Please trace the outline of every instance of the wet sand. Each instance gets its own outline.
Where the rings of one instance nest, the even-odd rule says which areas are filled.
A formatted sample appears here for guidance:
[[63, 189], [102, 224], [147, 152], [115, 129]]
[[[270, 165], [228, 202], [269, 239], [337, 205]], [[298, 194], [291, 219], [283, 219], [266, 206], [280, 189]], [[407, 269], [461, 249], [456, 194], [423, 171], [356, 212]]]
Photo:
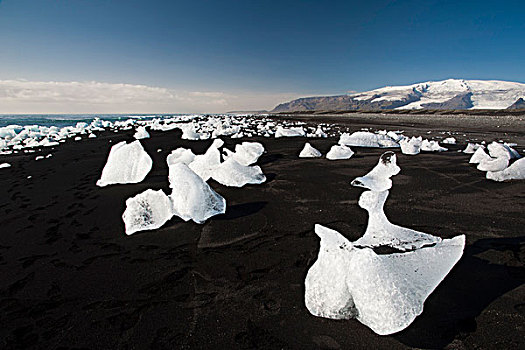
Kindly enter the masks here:
[[[447, 348], [451, 349], [490, 348], [516, 349], [525, 347], [525, 216], [525, 182], [494, 183], [467, 162], [470, 156], [456, 151], [465, 147], [465, 138], [517, 142], [521, 154], [525, 148], [525, 123], [519, 119], [491, 120], [449, 118], [445, 119], [363, 115], [345, 119], [340, 116], [292, 116], [295, 120], [338, 123], [342, 130], [374, 129], [405, 130], [406, 135], [449, 136], [439, 132], [454, 131], [459, 144], [446, 146], [453, 151], [406, 156], [397, 151], [400, 170], [384, 209], [393, 223], [447, 238], [463, 233], [468, 238], [463, 258], [426, 301], [424, 311], [405, 331], [389, 336], [378, 336], [356, 320], [335, 321], [311, 316], [304, 305], [304, 277], [318, 255], [319, 241], [312, 228], [316, 222], [338, 230], [352, 241], [363, 235], [367, 221], [366, 212], [356, 205], [362, 189], [351, 187], [349, 181], [373, 168], [383, 150], [355, 148], [356, 154], [350, 160], [298, 159], [306, 138], [255, 138], [236, 140], [225, 138], [227, 148], [246, 140], [262, 142], [268, 151], [258, 162], [269, 180], [264, 184], [231, 189], [210, 180], [211, 186], [227, 200], [227, 212], [200, 225], [174, 218], [159, 229], [126, 236], [121, 218], [127, 198], [150, 188], [168, 191], [166, 157], [175, 147], [188, 147], [201, 154], [212, 141], [183, 141], [178, 131], [154, 132], [142, 143], [154, 161], [153, 169], [143, 183], [95, 187], [112, 144], [131, 139], [133, 132], [103, 132], [98, 138], [69, 142], [55, 149], [27, 155], [0, 156], [0, 163], [8, 161], [13, 167], [0, 170], [0, 348], [176, 349], [180, 348], [211, 349], [272, 349]], [[325, 154], [338, 138], [307, 140]], [[36, 155], [54, 153], [50, 159], [34, 161]]]

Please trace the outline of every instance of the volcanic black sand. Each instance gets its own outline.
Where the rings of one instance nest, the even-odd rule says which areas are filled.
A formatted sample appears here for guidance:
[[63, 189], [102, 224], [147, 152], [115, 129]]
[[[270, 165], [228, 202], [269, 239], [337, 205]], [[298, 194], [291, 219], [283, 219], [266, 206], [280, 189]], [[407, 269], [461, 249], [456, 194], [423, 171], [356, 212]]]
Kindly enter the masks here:
[[[383, 348], [516, 349], [525, 347], [525, 217], [525, 181], [498, 183], [484, 179], [486, 175], [467, 163], [470, 156], [456, 151], [465, 147], [465, 139], [517, 141], [520, 154], [525, 148], [525, 123], [520, 119], [459, 118], [443, 119], [369, 115], [350, 118], [323, 116], [293, 118], [338, 123], [342, 129], [357, 130], [362, 127], [405, 131], [406, 136], [447, 136], [439, 132], [452, 131], [460, 143], [448, 152], [406, 156], [396, 150], [401, 173], [393, 178], [394, 185], [384, 209], [393, 223], [447, 238], [464, 233], [468, 239], [463, 257], [425, 303], [424, 312], [405, 331], [389, 336], [379, 336], [356, 320], [335, 321], [311, 316], [304, 305], [304, 279], [309, 268], [316, 260], [320, 241], [313, 231], [315, 222], [336, 229], [353, 241], [365, 232], [367, 213], [356, 205], [362, 189], [351, 187], [349, 181], [373, 168], [384, 149], [355, 149], [356, 155], [349, 160], [303, 159], [296, 157], [307, 139], [303, 138], [225, 140], [227, 148], [245, 140], [261, 141], [268, 151], [258, 162], [269, 179], [265, 184], [230, 189], [211, 181], [211, 186], [227, 200], [227, 212], [200, 225], [174, 218], [160, 229], [125, 236], [122, 218], [126, 199], [148, 188], [168, 190], [166, 158], [170, 151], [180, 146], [192, 148], [195, 153], [202, 153], [212, 141], [182, 141], [178, 131], [151, 132], [152, 138], [141, 141], [155, 163], [144, 183], [95, 187], [111, 145], [123, 140], [132, 140], [132, 131], [119, 133], [103, 132], [98, 138], [70, 141], [55, 149], [27, 155], [1, 156], [0, 161], [12, 163], [12, 168], [0, 169], [0, 348], [176, 349], [180, 348], [211, 349], [261, 348], [326, 349]], [[338, 138], [307, 140], [325, 154]], [[53, 153], [53, 157], [35, 162], [35, 155]]]

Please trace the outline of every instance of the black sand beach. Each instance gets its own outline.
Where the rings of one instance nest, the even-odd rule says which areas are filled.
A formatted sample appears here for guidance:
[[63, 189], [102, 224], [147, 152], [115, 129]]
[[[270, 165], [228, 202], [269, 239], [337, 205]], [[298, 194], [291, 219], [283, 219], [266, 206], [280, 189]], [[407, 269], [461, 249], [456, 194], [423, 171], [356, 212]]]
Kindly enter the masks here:
[[[126, 199], [148, 188], [168, 190], [166, 156], [177, 147], [187, 147], [202, 154], [212, 141], [181, 141], [179, 131], [151, 132], [151, 138], [140, 141], [154, 160], [153, 169], [141, 184], [116, 185], [103, 188], [95, 187], [111, 146], [123, 140], [132, 140], [133, 131], [119, 133], [103, 132], [95, 139], [72, 140], [57, 148], [37, 153], [0, 157], [0, 162], [11, 162], [12, 168], [0, 169], [0, 348], [85, 349], [256, 349], [367, 349], [380, 348], [517, 349], [525, 347], [525, 181], [498, 183], [485, 179], [485, 174], [467, 163], [470, 156], [456, 151], [464, 149], [466, 139], [516, 141], [521, 154], [525, 148], [525, 124], [523, 117], [362, 115], [344, 116], [292, 116], [295, 120], [336, 123], [355, 132], [362, 127], [405, 131], [406, 136], [448, 136], [439, 132], [452, 131], [459, 145], [447, 145], [452, 151], [408, 156], [396, 151], [401, 172], [396, 178], [384, 211], [394, 223], [447, 238], [464, 233], [468, 239], [463, 257], [425, 303], [424, 312], [405, 331], [389, 336], [379, 336], [356, 320], [336, 321], [311, 316], [304, 304], [304, 278], [318, 255], [319, 239], [312, 230], [316, 222], [337, 230], [353, 241], [363, 234], [367, 221], [366, 212], [356, 205], [362, 189], [349, 186], [352, 179], [371, 170], [384, 150], [355, 148], [356, 154], [350, 160], [302, 159], [296, 157], [306, 141], [325, 154], [338, 138], [318, 139], [292, 138], [254, 138], [235, 140], [224, 138], [227, 147], [250, 140], [263, 143], [267, 151], [258, 162], [269, 180], [265, 184], [232, 189], [210, 181], [211, 186], [227, 200], [227, 214], [212, 217], [203, 226], [175, 218], [159, 229], [125, 236], [122, 218]], [[35, 155], [53, 153], [53, 157], [35, 162]]]

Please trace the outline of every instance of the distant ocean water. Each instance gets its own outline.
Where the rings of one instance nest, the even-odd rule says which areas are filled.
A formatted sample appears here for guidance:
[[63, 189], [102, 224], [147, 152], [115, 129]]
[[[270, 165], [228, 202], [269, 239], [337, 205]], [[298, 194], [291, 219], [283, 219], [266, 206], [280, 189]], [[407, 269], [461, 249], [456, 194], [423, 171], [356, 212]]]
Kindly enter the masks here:
[[78, 114], [57, 114], [39, 115], [35, 114], [29, 115], [9, 115], [0, 115], [0, 128], [9, 125], [19, 125], [23, 126], [27, 125], [52, 126], [62, 127], [67, 126], [73, 126], [80, 122], [90, 123], [94, 118], [98, 117], [101, 119], [110, 121], [125, 120], [130, 118], [143, 119], [149, 119], [157, 117], [173, 116], [178, 114], [161, 115], [141, 114], [86, 114], [82, 115]]

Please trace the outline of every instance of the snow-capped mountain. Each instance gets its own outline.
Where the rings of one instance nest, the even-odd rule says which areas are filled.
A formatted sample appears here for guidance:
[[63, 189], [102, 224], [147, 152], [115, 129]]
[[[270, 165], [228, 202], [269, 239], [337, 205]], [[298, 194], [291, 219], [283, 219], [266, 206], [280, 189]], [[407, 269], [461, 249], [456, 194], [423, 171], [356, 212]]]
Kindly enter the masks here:
[[404, 86], [389, 86], [369, 91], [345, 95], [302, 98], [278, 105], [272, 112], [306, 111], [311, 110], [395, 109], [506, 109], [518, 102], [521, 98], [525, 98], [525, 84], [515, 82], [453, 79], [439, 81], [433, 81]]

